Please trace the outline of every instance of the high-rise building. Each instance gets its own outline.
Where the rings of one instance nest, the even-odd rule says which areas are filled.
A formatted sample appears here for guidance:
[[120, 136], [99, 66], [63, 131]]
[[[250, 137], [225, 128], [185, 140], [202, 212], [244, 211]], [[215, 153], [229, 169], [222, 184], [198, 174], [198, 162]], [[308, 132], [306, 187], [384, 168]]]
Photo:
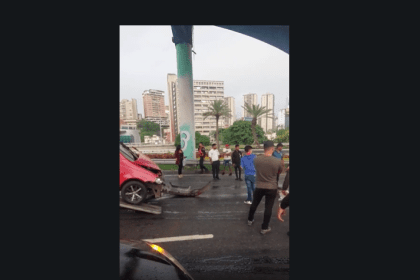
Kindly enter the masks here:
[[260, 125], [264, 132], [275, 129], [275, 120], [273, 115], [274, 111], [274, 105], [275, 103], [274, 94], [270, 93], [266, 93], [261, 96], [261, 107], [265, 107], [265, 109], [271, 109], [271, 111], [261, 116], [258, 120], [258, 124]]
[[145, 90], [142, 95], [143, 95], [144, 116], [145, 118], [150, 117], [160, 117], [164, 118], [166, 116], [165, 114], [164, 93], [163, 91], [150, 89], [151, 90]]
[[178, 112], [177, 110], [179, 106], [178, 106], [177, 89], [176, 91], [177, 85], [177, 76], [174, 74], [168, 74], [167, 77], [167, 81], [169, 104], [169, 108], [170, 136], [170, 140], [171, 142], [175, 142], [175, 138], [179, 131], [179, 119]]
[[278, 114], [278, 125], [280, 129], [285, 129], [286, 125], [286, 109], [280, 109], [279, 113]]
[[225, 97], [224, 99], [230, 111], [231, 117], [224, 118], [224, 126], [227, 127], [231, 126], [236, 119], [235, 102], [235, 98], [233, 97]]
[[[202, 135], [210, 136], [210, 132], [216, 130], [216, 121], [215, 117], [207, 117], [204, 121], [203, 113], [208, 111], [208, 107], [210, 102], [216, 100], [224, 100], [224, 81], [195, 80], [193, 82], [194, 90], [194, 111], [195, 131], [198, 131]], [[219, 128], [223, 127], [223, 119], [219, 119]]]
[[[257, 105], [258, 103], [257, 96], [258, 95], [254, 93], [251, 93], [243, 95], [242, 100], [242, 106], [245, 106], [245, 103], [247, 103], [251, 106], [253, 105]], [[247, 112], [243, 107], [242, 109], [242, 117], [252, 117], [252, 115]]]
[[120, 119], [126, 121], [130, 122], [138, 120], [137, 101], [136, 99], [132, 98], [131, 101], [130, 101], [126, 99], [121, 100], [120, 105]]
[[151, 90], [145, 90], [142, 95], [143, 95], [143, 99], [144, 111], [145, 116], [144, 119], [162, 125], [168, 125], [168, 120], [165, 112], [164, 95], [164, 91], [149, 89]]
[[[199, 132], [203, 135], [209, 136], [210, 132], [216, 130], [216, 124], [215, 117], [208, 117], [204, 120], [202, 114], [208, 110], [209, 102], [215, 100], [224, 99], [224, 81], [193, 80], [194, 108], [194, 115], [195, 131]], [[171, 135], [172, 142], [174, 142], [176, 136], [179, 132], [179, 111], [182, 110], [182, 104], [179, 98], [179, 94], [177, 91], [177, 76], [174, 74], [168, 74], [167, 77], [169, 104], [170, 115]], [[223, 127], [223, 120], [219, 118], [219, 127]]]

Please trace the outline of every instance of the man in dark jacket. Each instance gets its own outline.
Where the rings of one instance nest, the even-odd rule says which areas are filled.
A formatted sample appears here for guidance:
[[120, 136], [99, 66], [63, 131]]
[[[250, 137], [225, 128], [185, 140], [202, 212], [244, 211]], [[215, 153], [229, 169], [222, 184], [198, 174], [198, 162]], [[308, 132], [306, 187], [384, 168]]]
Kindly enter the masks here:
[[[232, 154], [232, 163], [235, 169], [236, 179], [234, 180], [237, 180], [242, 181], [241, 176], [241, 161], [242, 153], [239, 149], [239, 145], [237, 144], [236, 143], [234, 152]], [[238, 169], [239, 171], [239, 177], [238, 174]]]

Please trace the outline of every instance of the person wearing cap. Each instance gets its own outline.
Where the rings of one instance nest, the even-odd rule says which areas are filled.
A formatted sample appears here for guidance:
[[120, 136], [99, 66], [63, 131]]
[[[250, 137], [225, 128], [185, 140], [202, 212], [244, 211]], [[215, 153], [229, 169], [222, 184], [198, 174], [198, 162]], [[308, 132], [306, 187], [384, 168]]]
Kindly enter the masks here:
[[226, 166], [228, 166], [230, 171], [229, 176], [233, 175], [232, 174], [231, 163], [230, 163], [232, 151], [231, 150], [229, 147], [229, 144], [226, 144], [224, 150], [223, 148], [224, 158], [224, 170], [222, 171], [222, 175], [226, 174], [225, 173]]
[[278, 185], [277, 180], [277, 173], [282, 171], [282, 166], [281, 161], [274, 157], [272, 155], [275, 149], [273, 141], [266, 141], [264, 144], [264, 154], [254, 159], [254, 164], [256, 171], [256, 188], [253, 195], [253, 199], [248, 216], [248, 225], [251, 226], [254, 222], [254, 215], [259, 204], [264, 196], [265, 198], [265, 206], [263, 222], [262, 224], [260, 233], [265, 234], [272, 230], [269, 226], [272, 210], [277, 193], [277, 189]]

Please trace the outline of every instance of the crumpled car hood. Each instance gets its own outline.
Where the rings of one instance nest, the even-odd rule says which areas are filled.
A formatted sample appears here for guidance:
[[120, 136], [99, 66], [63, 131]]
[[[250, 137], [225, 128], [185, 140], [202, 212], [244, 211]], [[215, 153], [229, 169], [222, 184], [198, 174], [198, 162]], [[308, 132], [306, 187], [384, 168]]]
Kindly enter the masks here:
[[133, 163], [142, 167], [146, 167], [157, 170], [161, 171], [161, 170], [157, 164], [153, 162], [150, 158], [140, 153], [139, 155], [138, 153], [139, 158]]

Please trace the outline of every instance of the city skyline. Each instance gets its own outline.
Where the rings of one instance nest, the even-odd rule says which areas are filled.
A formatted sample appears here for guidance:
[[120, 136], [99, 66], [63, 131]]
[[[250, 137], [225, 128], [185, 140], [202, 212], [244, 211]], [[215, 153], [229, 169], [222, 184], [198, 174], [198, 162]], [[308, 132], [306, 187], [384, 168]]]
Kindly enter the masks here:
[[[258, 97], [268, 92], [275, 94], [275, 115], [279, 110], [287, 107], [287, 99], [289, 95], [289, 55], [274, 47], [251, 37], [215, 26], [194, 26], [194, 41], [193, 49], [197, 54], [193, 56], [193, 80], [209, 80], [224, 81], [225, 88], [224, 93], [226, 97], [230, 96], [235, 98], [235, 118], [240, 118], [242, 109], [240, 100], [244, 94], [257, 93]], [[120, 99], [137, 99], [138, 113], [144, 115], [144, 107], [141, 95], [144, 90], [150, 88], [163, 91], [165, 95], [165, 105], [169, 105], [169, 100], [167, 88], [167, 74], [172, 73], [177, 75], [175, 45], [171, 42], [172, 34], [171, 26], [120, 26]]]

